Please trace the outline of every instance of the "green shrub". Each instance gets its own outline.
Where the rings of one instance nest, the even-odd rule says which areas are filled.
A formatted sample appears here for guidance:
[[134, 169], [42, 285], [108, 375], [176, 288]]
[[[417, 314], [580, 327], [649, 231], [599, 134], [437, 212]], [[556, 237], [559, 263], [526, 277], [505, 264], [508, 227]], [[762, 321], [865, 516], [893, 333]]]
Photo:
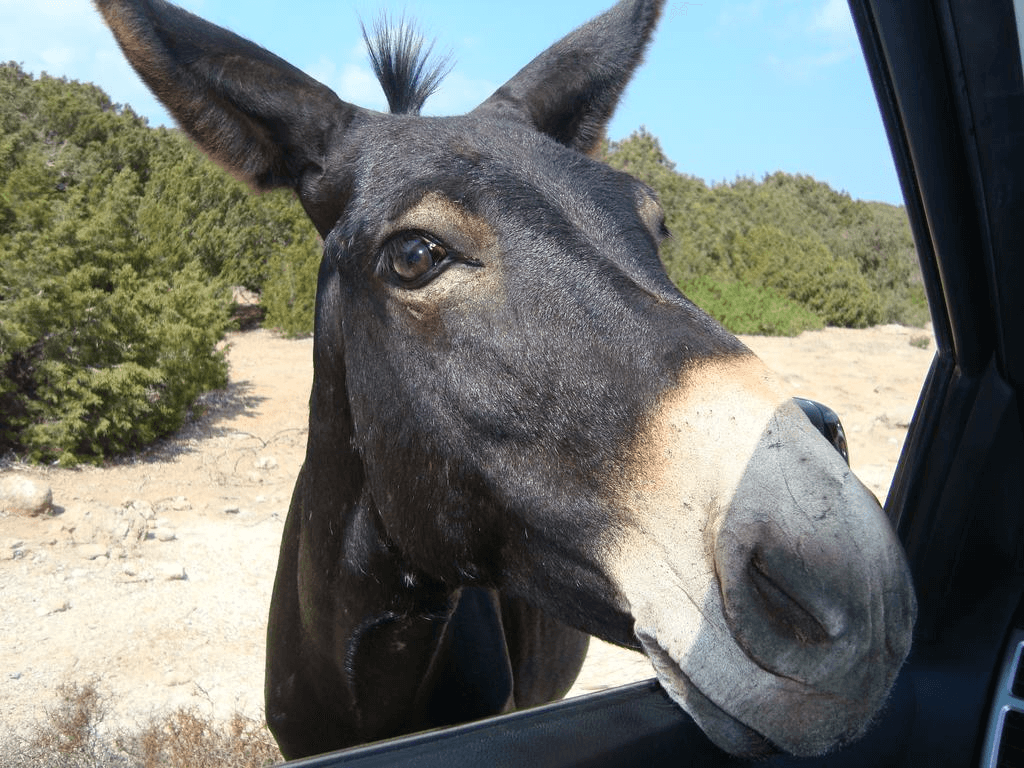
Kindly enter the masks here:
[[0, 452], [13, 451], [31, 460], [72, 464], [136, 450], [179, 427], [198, 393], [226, 384], [226, 360], [216, 347], [228, 325], [229, 296], [222, 278], [209, 272], [186, 236], [173, 251], [158, 234], [163, 221], [138, 216], [153, 181], [171, 170], [150, 167], [160, 136], [129, 110], [117, 110], [97, 88], [44, 77], [36, 81], [11, 65], [0, 67], [0, 200], [4, 201], [0, 216]]
[[256, 196], [209, 161], [178, 130], [151, 129], [129, 109], [118, 107], [97, 87], [44, 76], [36, 79], [9, 64], [0, 66], [0, 452], [12, 451], [36, 461], [93, 461], [140, 448], [178, 428], [198, 393], [226, 382], [226, 361], [216, 347], [228, 325], [229, 285], [242, 285], [263, 295], [268, 323], [294, 335], [311, 332], [320, 248], [315, 231], [292, 194], [278, 193]]
[[[314, 229], [297, 203], [292, 207], [278, 206], [265, 208], [263, 219], [267, 223], [266, 236], [261, 246], [266, 250], [265, 278], [259, 302], [266, 311], [265, 324], [278, 329], [290, 336], [310, 335], [313, 331], [317, 279], [322, 252], [322, 246]], [[258, 203], [266, 204], [267, 195], [257, 198]]]
[[624, 140], [606, 145], [603, 158], [611, 165], [632, 174], [655, 189], [665, 210], [667, 226], [674, 236], [663, 243], [660, 255], [673, 281], [684, 288], [703, 276], [724, 284], [763, 285], [803, 305], [829, 325], [856, 327], [887, 321], [919, 327], [928, 317], [921, 276], [905, 208], [882, 203], [859, 201], [806, 175], [773, 173], [759, 181], [742, 176], [729, 183], [706, 184], [703, 180], [678, 172], [662, 150], [657, 139], [642, 128]]
[[769, 226], [758, 226], [733, 238], [731, 252], [734, 271], [740, 281], [750, 285], [763, 285], [806, 307], [829, 325], [844, 327], [863, 327], [877, 323], [882, 318], [877, 296], [852, 260], [836, 258], [820, 241], [810, 237], [798, 237]]
[[734, 334], [795, 336], [806, 330], [818, 330], [824, 325], [820, 318], [800, 304], [767, 288], [748, 285], [737, 281], [721, 281], [708, 277], [699, 277], [685, 283], [682, 288], [686, 296]]
[[73, 263], [84, 255], [71, 247], [6, 258], [0, 266], [0, 287], [6, 299], [0, 303], [0, 343], [0, 450], [13, 450], [31, 460], [71, 464], [83, 460], [92, 461], [138, 449], [179, 427], [191, 403], [204, 390], [225, 386], [227, 368], [223, 354], [214, 348], [227, 326], [227, 301], [224, 289], [191, 264], [172, 277], [137, 271], [129, 264]]

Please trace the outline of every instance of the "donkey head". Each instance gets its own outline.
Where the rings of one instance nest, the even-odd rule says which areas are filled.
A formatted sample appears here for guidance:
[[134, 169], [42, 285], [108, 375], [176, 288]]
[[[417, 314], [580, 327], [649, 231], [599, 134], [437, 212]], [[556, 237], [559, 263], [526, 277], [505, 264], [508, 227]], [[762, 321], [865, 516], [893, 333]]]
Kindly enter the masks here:
[[[588, 157], [653, 32], [661, 0], [625, 0], [541, 54], [474, 111], [462, 117], [428, 118], [414, 114], [424, 95], [410, 78], [391, 88], [392, 115], [361, 110], [263, 49], [159, 0], [96, 0], [129, 60], [179, 122], [210, 155], [258, 188], [293, 188], [326, 243], [318, 287], [309, 449], [291, 514], [346, 533], [336, 569], [367, 569], [366, 540], [351, 532], [370, 529], [402, 563], [406, 584], [481, 585], [515, 597], [581, 630], [648, 653], [666, 690], [726, 751], [758, 755], [771, 745], [798, 754], [818, 754], [860, 734], [884, 699], [908, 650], [916, 605], [902, 551], [876, 501], [751, 352], [676, 291], [658, 260], [659, 241], [666, 235], [662, 212], [650, 188]], [[407, 53], [378, 50], [378, 68], [393, 75]], [[314, 571], [299, 579], [304, 594], [322, 588]], [[298, 613], [305, 622], [317, 612], [312, 604]], [[300, 547], [295, 562], [314, 556]]]

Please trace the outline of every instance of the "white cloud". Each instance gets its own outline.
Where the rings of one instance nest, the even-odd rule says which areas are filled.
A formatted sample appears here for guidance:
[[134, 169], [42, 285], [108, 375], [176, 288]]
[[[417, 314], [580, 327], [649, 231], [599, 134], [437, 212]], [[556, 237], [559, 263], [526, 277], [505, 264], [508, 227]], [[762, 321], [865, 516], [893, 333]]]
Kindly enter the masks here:
[[42, 50], [39, 54], [40, 58], [46, 65], [48, 71], [58, 73], [63, 72], [76, 57], [76, 52], [71, 46], [55, 46]]
[[749, 0], [748, 2], [727, 4], [719, 13], [718, 21], [719, 25], [727, 27], [747, 25], [762, 21], [764, 14], [764, 0]]
[[304, 68], [307, 74], [330, 88], [343, 100], [362, 107], [380, 111], [385, 110], [387, 105], [380, 85], [368, 65], [351, 62], [339, 66], [333, 61], [324, 56], [311, 66]]
[[99, 22], [98, 16], [89, 3], [58, 3], [47, 0], [40, 2], [18, 2], [14, 0], [0, 0], [0, 18], [5, 19], [0, 26], [0, 50], [4, 60], [12, 60], [23, 64], [28, 71], [38, 74], [44, 70], [53, 75], [69, 74], [63, 70], [84, 58], [93, 47], [104, 44], [104, 35], [110, 36]]
[[[350, 50], [347, 63], [339, 65], [324, 55], [313, 64], [304, 68], [307, 74], [328, 86], [343, 100], [363, 107], [380, 111], [387, 111], [387, 103], [380, 85], [367, 63], [366, 47], [361, 42]], [[425, 104], [424, 114], [437, 115], [455, 115], [467, 113], [491, 95], [499, 86], [489, 80], [471, 77], [456, 69], [449, 73], [442, 82], [438, 90]]]
[[441, 115], [459, 115], [470, 111], [491, 95], [499, 86], [485, 79], [471, 78], [456, 70], [451, 72], [442, 82], [436, 94], [429, 99], [424, 110], [424, 114]]
[[[770, 68], [788, 80], [809, 80], [831, 76], [828, 71], [859, 56], [859, 44], [852, 18], [846, 0], [816, 0], [802, 5], [798, 12], [783, 14], [786, 20], [783, 25], [780, 21], [779, 32], [775, 37], [774, 52], [767, 55], [766, 61]], [[783, 10], [780, 4], [775, 10]]]
[[783, 58], [773, 55], [768, 55], [768, 64], [788, 80], [808, 80], [820, 76], [828, 69], [849, 59], [851, 54], [848, 50], [834, 49], [822, 53]]
[[811, 24], [811, 31], [822, 35], [828, 38], [833, 42], [855, 45], [858, 39], [848, 5], [846, 0], [828, 0], [815, 12]]
[[342, 68], [340, 75], [336, 80], [338, 84], [336, 91], [342, 99], [366, 108], [382, 111], [386, 110], [387, 104], [383, 91], [378, 81], [368, 66], [348, 64]]

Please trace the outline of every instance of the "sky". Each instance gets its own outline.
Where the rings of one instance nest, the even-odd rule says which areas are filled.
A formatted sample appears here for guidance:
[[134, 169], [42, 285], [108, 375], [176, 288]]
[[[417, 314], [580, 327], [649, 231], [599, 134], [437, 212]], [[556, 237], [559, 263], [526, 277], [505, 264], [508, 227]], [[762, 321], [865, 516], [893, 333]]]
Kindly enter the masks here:
[[[758, 179], [777, 170], [810, 175], [855, 198], [902, 204], [902, 197], [877, 107], [846, 0], [669, 0], [644, 64], [639, 68], [608, 129], [609, 139], [621, 140], [642, 126], [658, 138], [677, 170], [716, 184], [743, 176]], [[384, 12], [414, 20], [439, 54], [451, 53], [454, 67], [437, 94], [425, 105], [424, 114], [461, 114], [473, 108], [551, 43], [612, 5], [612, 0], [520, 0], [498, 3], [481, 0], [179, 0], [181, 6], [262, 45], [332, 88], [343, 99], [374, 110], [387, 107], [368, 66], [358, 22], [370, 25]], [[128, 104], [155, 125], [174, 124], [129, 68], [89, 0], [0, 0], [0, 61], [14, 61], [33, 74], [43, 73], [99, 84], [116, 103]]]

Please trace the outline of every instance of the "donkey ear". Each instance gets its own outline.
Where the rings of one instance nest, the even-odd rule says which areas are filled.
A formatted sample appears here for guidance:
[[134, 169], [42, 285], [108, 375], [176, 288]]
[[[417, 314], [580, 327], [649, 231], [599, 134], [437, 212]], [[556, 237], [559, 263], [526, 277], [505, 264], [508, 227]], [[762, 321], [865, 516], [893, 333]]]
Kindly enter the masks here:
[[341, 213], [348, 195], [345, 183], [337, 173], [327, 174], [331, 151], [337, 149], [344, 129], [363, 111], [340, 100], [333, 91], [257, 45], [161, 0], [94, 0], [130, 63], [177, 121], [208, 155], [257, 189], [292, 187], [323, 236], [331, 229]]
[[563, 144], [586, 153], [596, 148], [602, 132], [634, 70], [640, 62], [661, 12], [665, 0], [622, 0], [617, 5], [565, 37], [537, 57], [473, 111], [473, 115], [505, 118], [525, 122]]

